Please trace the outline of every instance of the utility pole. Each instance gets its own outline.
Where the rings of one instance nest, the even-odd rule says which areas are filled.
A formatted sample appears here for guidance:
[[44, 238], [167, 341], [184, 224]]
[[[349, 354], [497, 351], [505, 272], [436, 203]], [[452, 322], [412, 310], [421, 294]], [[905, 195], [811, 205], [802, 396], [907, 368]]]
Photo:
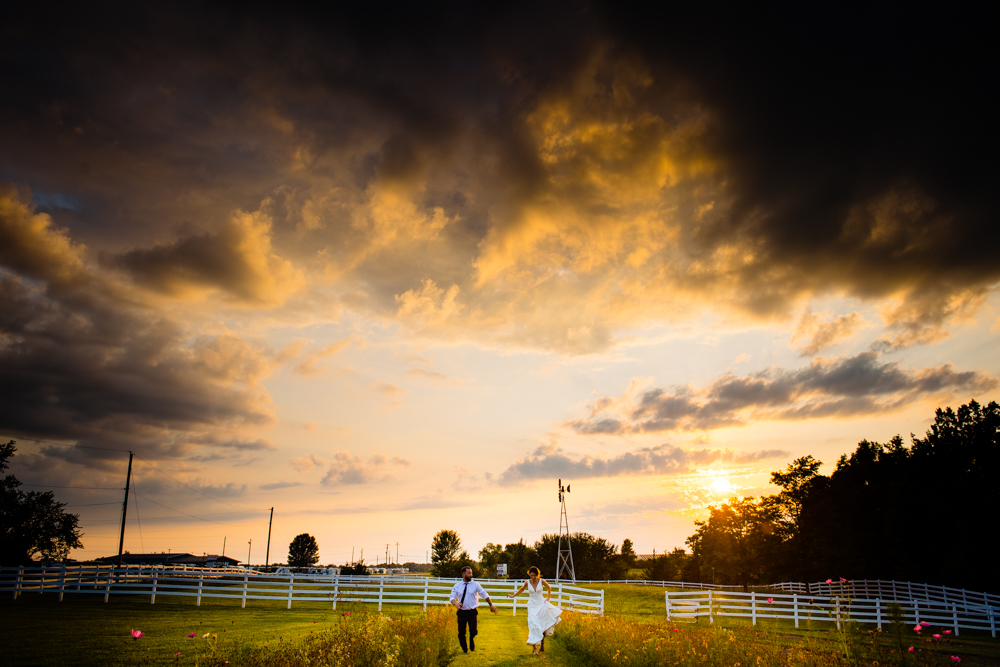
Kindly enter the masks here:
[[352, 546], [352, 551], [351, 562], [352, 568], [355, 564], [354, 557], [355, 552], [355, 548], [356, 547]]
[[249, 570], [250, 564], [250, 559], [252, 547], [252, 537], [248, 542], [248, 552], [247, 567]]
[[269, 562], [269, 548], [271, 533], [271, 528], [273, 520], [273, 510], [274, 510], [273, 506], [270, 510], [268, 537], [266, 553], [265, 564], [265, 570], [268, 566]]
[[399, 566], [399, 542], [396, 542], [396, 565]]
[[389, 563], [389, 550], [390, 544], [386, 543], [386, 552], [385, 565], [387, 566]]
[[222, 555], [224, 558], [225, 554], [226, 540], [226, 536], [224, 536], [224, 543], [222, 551]]
[[129, 450], [129, 459], [124, 499], [123, 503], [121, 523], [120, 540], [118, 558], [118, 568], [122, 567], [123, 547], [126, 523], [127, 507], [130, 488], [130, 482], [133, 458], [133, 452]]

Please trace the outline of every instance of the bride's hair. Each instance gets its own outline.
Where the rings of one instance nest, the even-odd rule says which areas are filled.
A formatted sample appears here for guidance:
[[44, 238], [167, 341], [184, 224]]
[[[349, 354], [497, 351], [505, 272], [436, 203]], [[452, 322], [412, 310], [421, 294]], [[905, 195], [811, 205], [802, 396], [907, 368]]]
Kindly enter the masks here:
[[533, 566], [529, 568], [528, 573], [529, 575], [534, 574], [539, 575], [540, 577], [540, 572], [538, 568], [534, 566]]

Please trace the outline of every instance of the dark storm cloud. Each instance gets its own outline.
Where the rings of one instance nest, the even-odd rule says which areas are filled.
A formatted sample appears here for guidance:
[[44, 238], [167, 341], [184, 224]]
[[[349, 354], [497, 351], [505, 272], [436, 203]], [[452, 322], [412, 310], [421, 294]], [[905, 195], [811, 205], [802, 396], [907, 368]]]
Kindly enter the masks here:
[[[881, 361], [877, 352], [871, 351], [833, 361], [819, 360], [800, 370], [770, 368], [741, 378], [728, 374], [701, 388], [686, 387], [672, 390], [656, 388], [642, 392], [638, 396], [599, 400], [590, 419], [570, 422], [575, 431], [582, 434], [614, 434], [720, 428], [764, 420], [799, 420], [812, 418], [861, 416], [888, 412], [921, 398], [935, 396], [943, 392], [958, 392], [971, 395], [994, 389], [998, 384], [996, 379], [984, 373], [957, 370], [949, 364], [917, 371], [900, 368], [898, 363]], [[601, 416], [608, 411], [616, 412], [618, 417]]]
[[694, 466], [718, 462], [745, 463], [790, 456], [787, 451], [778, 450], [738, 453], [727, 450], [684, 450], [678, 447], [664, 444], [659, 446], [643, 448], [608, 458], [586, 456], [577, 458], [554, 446], [543, 446], [518, 461], [496, 477], [488, 476], [489, 480], [504, 486], [514, 485], [534, 479], [564, 477], [574, 479], [604, 477], [680, 474], [692, 471]]
[[[10, 190], [0, 191], [0, 235], [4, 240], [0, 261], [17, 271], [0, 270], [0, 424], [10, 433], [62, 439], [99, 448], [134, 450], [153, 457], [178, 457], [198, 446], [241, 453], [274, 448], [261, 439], [241, 439], [232, 429], [241, 425], [266, 424], [273, 419], [268, 399], [256, 383], [269, 369], [267, 351], [233, 335], [193, 336], [193, 340], [180, 326], [139, 306], [124, 287], [85, 267], [82, 248], [71, 244], [46, 216], [36, 214]], [[120, 466], [121, 453], [99, 449], [44, 447], [45, 455], [95, 467]]]
[[[612, 344], [607, 329], [643, 319], [665, 284], [675, 299], [715, 298], [754, 317], [784, 316], [795, 302], [815, 294], [846, 292], [865, 299], [903, 298], [887, 318], [895, 347], [943, 338], [960, 302], [973, 312], [998, 277], [995, 140], [991, 80], [994, 65], [986, 23], [958, 9], [848, 12], [814, 21], [799, 12], [631, 7], [613, 3], [556, 3], [483, 6], [449, 3], [392, 10], [340, 7], [307, 15], [276, 9], [101, 7], [45, 9], [46, 40], [38, 41], [30, 15], [5, 21], [4, 155], [0, 176], [44, 188], [46, 202], [77, 201], [60, 215], [84, 241], [111, 251], [109, 262], [128, 269], [139, 283], [170, 294], [187, 285], [216, 287], [240, 299], [261, 301], [245, 266], [219, 238], [219, 224], [235, 209], [251, 211], [278, 190], [285, 194], [275, 219], [275, 242], [291, 256], [325, 247], [330, 264], [367, 285], [366, 307], [389, 314], [399, 296], [428, 277], [471, 297], [469, 256], [481, 282], [505, 275], [550, 275], [554, 266], [538, 264], [562, 252], [576, 275], [601, 270], [612, 287], [631, 278], [624, 259], [644, 268], [633, 303], [580, 278], [581, 305], [557, 318], [543, 306], [520, 313], [513, 338], [530, 345], [584, 352]], [[385, 222], [386, 196], [414, 204], [399, 214], [409, 221], [440, 208], [448, 250], [415, 263], [396, 242], [422, 232]], [[496, 326], [488, 311], [509, 306], [480, 293], [483, 322], [464, 321], [472, 331]], [[676, 222], [670, 243], [646, 245], [648, 228]], [[644, 189], [634, 185], [669, 161], [670, 167]], [[540, 225], [552, 225], [543, 238], [531, 236]], [[384, 262], [364, 261], [376, 250]]]

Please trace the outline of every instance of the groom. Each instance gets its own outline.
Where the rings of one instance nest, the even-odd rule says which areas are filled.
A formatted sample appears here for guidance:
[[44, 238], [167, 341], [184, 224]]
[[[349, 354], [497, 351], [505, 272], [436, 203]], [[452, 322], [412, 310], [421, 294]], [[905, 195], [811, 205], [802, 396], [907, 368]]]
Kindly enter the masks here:
[[[494, 605], [483, 587], [477, 582], [473, 582], [473, 575], [471, 567], [467, 566], [462, 569], [462, 581], [456, 583], [451, 592], [450, 601], [457, 609], [458, 629], [459, 642], [464, 653], [470, 650], [475, 651], [475, 637], [478, 633], [477, 627], [478, 603], [480, 597], [485, 598], [493, 614], [498, 614], [498, 610]], [[469, 638], [467, 646], [465, 634], [467, 624], [469, 631]]]

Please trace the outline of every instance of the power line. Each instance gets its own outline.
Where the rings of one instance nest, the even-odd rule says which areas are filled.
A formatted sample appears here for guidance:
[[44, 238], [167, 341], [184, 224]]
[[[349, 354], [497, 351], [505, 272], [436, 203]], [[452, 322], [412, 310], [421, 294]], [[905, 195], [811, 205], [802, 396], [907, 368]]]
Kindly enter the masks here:
[[218, 524], [223, 525], [223, 523], [221, 522], [214, 521], [193, 515], [187, 513], [165, 505], [151, 499], [140, 494], [135, 494], [146, 500], [167, 509], [189, 517], [204, 521]]
[[[140, 544], [143, 552], [145, 553], [144, 542], [142, 534], [141, 523], [138, 510], [138, 501], [135, 497], [135, 511], [137, 524], [139, 529], [140, 539]], [[136, 481], [134, 478], [132, 481], [132, 492], [134, 497], [138, 495], [136, 489]]]
[[40, 487], [50, 488], [73, 489], [102, 490], [114, 490], [119, 491], [121, 487], [91, 487], [69, 486], [62, 486], [43, 484], [28, 484], [22, 483], [21, 486]]
[[[220, 503], [243, 509], [249, 509], [244, 506], [236, 505], [210, 496], [184, 483], [161, 470], [137, 454], [135, 456], [141, 459], [145, 463], [158, 472], [166, 476], [181, 485], [205, 497]], [[268, 510], [253, 510], [262, 512]]]
[[76, 444], [69, 444], [43, 440], [31, 437], [14, 436], [7, 434], [0, 434], [0, 437], [5, 438], [9, 438], [13, 440], [21, 440], [34, 443], [41, 443], [58, 446], [89, 449], [107, 451], [128, 452], [129, 450], [115, 448], [99, 447]]
[[96, 503], [80, 504], [76, 504], [66, 505], [66, 507], [81, 507], [88, 506], [111, 505], [116, 505], [121, 504], [116, 502], [112, 502], [108, 503]]

